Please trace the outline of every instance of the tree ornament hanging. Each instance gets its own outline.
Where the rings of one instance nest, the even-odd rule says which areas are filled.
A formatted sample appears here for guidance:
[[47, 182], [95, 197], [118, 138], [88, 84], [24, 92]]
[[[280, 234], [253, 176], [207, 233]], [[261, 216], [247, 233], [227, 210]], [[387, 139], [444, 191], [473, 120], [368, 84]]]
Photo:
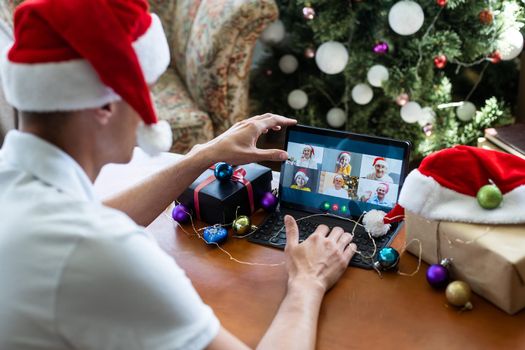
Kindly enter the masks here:
[[501, 55], [501, 60], [511, 60], [517, 57], [521, 52], [523, 48], [524, 42], [523, 36], [519, 30], [515, 28], [509, 28], [502, 33], [498, 39], [496, 46]]
[[493, 16], [492, 12], [488, 9], [483, 9], [479, 14], [479, 19], [482, 24], [486, 24], [487, 25], [492, 24], [493, 20]]
[[409, 102], [409, 95], [405, 93], [401, 93], [401, 94], [397, 96], [395, 100], [396, 104], [402, 107], [403, 106], [407, 103]]
[[422, 129], [422, 130], [426, 137], [428, 137], [432, 136], [433, 130], [433, 124], [429, 123], [425, 125], [424, 125]]
[[433, 124], [435, 122], [436, 114], [432, 108], [430, 107], [425, 107], [421, 109], [421, 114], [417, 121], [419, 125], [423, 127], [429, 124]]
[[467, 122], [471, 120], [475, 117], [476, 111], [476, 106], [472, 103], [468, 101], [465, 101], [461, 106], [457, 107], [456, 112], [457, 117], [462, 121]]
[[477, 194], [477, 199], [478, 203], [482, 208], [492, 210], [490, 209], [495, 209], [499, 207], [503, 201], [503, 197], [502, 193], [498, 187], [494, 184], [489, 184], [481, 187]]
[[330, 127], [335, 128], [339, 128], [343, 126], [346, 122], [347, 119], [347, 115], [345, 111], [340, 108], [333, 108], [328, 111], [327, 116], [327, 122]]
[[352, 90], [351, 95], [354, 102], [360, 105], [365, 105], [369, 103], [373, 98], [373, 91], [371, 87], [367, 84], [365, 83], [360, 83], [355, 86]]
[[312, 20], [314, 19], [316, 14], [314, 9], [310, 6], [306, 6], [302, 9], [303, 17], [307, 20]]
[[434, 58], [434, 64], [436, 68], [441, 69], [442, 69], [446, 66], [447, 62], [447, 58], [445, 55], [441, 54]]
[[265, 43], [271, 45], [276, 44], [280, 42], [284, 39], [285, 35], [285, 27], [282, 21], [278, 20], [269, 25], [261, 34], [260, 39]]
[[294, 73], [297, 69], [299, 64], [298, 61], [295, 56], [291, 55], [292, 54], [288, 54], [281, 57], [278, 64], [281, 71], [286, 74], [290, 74]]
[[402, 107], [400, 112], [402, 120], [410, 124], [417, 122], [422, 114], [422, 109], [419, 103], [415, 102], [412, 101], [407, 103]]
[[298, 89], [291, 91], [289, 95], [288, 96], [288, 103], [290, 107], [296, 110], [299, 110], [303, 108], [307, 105], [308, 101], [308, 97], [306, 93], [302, 90]]
[[381, 55], [385, 54], [389, 52], [389, 46], [387, 42], [381, 41], [379, 42], [377, 42], [373, 47], [373, 52], [379, 55]]
[[488, 56], [488, 59], [491, 63], [496, 64], [500, 62], [501, 62], [501, 54], [496, 50]]
[[442, 7], [442, 8], [446, 6], [448, 1], [446, 0], [436, 0], [436, 4], [440, 7]]
[[383, 83], [383, 82], [388, 81], [389, 77], [389, 73], [387, 68], [382, 65], [379, 64], [372, 66], [369, 70], [367, 74], [367, 79], [370, 84], [371, 85], [375, 87], [381, 87]]
[[343, 71], [347, 64], [349, 57], [348, 52], [344, 45], [338, 42], [334, 41], [329, 41], [324, 43], [317, 49], [315, 57], [316, 63], [321, 71], [327, 74], [337, 74]]
[[304, 52], [304, 55], [305, 57], [310, 59], [315, 57], [315, 48], [311, 47], [307, 47]]
[[413, 1], [407, 0], [402, 0], [393, 5], [389, 12], [388, 19], [391, 29], [395, 32], [400, 35], [406, 36], [414, 34], [422, 27], [425, 18], [423, 10], [419, 4]]
[[454, 281], [449, 284], [446, 289], [446, 298], [448, 302], [452, 305], [463, 308], [469, 310], [473, 308], [471, 301], [470, 303], [471, 295], [471, 288], [466, 282], [462, 281]]

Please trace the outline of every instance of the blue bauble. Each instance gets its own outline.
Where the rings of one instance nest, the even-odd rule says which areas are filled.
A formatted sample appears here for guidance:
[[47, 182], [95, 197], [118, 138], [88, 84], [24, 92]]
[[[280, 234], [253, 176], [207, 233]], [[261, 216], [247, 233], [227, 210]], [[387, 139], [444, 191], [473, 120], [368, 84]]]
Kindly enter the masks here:
[[178, 204], [173, 208], [172, 213], [172, 218], [179, 223], [182, 224], [188, 223], [190, 220], [190, 209], [184, 205], [182, 204]]
[[400, 257], [399, 253], [394, 248], [390, 247], [385, 247], [380, 249], [378, 253], [377, 258], [376, 267], [385, 270], [393, 269], [397, 267]]
[[227, 239], [228, 233], [228, 232], [224, 227], [220, 226], [216, 225], [218, 226], [214, 226], [206, 227], [203, 232], [203, 238], [207, 244], [215, 244], [213, 243], [219, 244], [223, 242]]
[[215, 177], [220, 181], [225, 181], [230, 180], [233, 174], [233, 167], [229, 164], [224, 162], [220, 162], [215, 164], [215, 168], [214, 173]]

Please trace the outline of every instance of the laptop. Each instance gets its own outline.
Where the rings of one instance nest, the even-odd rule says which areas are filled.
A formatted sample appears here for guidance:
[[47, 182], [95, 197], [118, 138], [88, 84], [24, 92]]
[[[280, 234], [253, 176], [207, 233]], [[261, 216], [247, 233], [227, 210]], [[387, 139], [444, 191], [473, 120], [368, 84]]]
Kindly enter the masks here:
[[339, 226], [355, 235], [353, 240], [361, 254], [355, 254], [349, 265], [369, 269], [373, 268], [374, 252], [389, 245], [401, 227], [400, 223], [392, 224], [390, 231], [382, 237], [373, 238], [361, 225], [356, 225], [352, 220], [361, 223], [363, 214], [375, 208], [387, 212], [396, 205], [408, 168], [411, 142], [298, 125], [287, 128], [285, 146], [289, 156], [288, 160], [282, 163], [279, 184], [279, 203], [275, 212], [269, 215], [259, 228], [247, 238], [251, 242], [281, 249], [285, 248], [286, 240], [283, 218], [287, 214], [292, 215], [298, 222], [301, 242], [307, 238], [320, 223], [330, 227]]

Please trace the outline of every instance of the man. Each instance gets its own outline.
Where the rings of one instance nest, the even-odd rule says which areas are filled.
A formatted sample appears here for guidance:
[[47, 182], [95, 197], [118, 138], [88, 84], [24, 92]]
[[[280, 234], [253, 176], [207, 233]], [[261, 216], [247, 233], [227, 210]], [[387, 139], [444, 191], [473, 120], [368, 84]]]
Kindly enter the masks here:
[[[94, 197], [92, 185], [103, 165], [112, 162], [124, 163], [130, 160], [139, 128], [138, 142], [151, 153], [170, 146], [166, 128], [157, 122], [147, 87], [163, 73], [169, 59], [167, 44], [158, 18], [149, 14], [145, 0], [27, 0], [15, 12], [15, 43], [1, 62], [2, 82], [7, 100], [20, 110], [20, 130], [8, 133], [0, 154], [0, 285], [0, 349], [246, 349], [245, 345], [222, 327], [210, 308], [203, 303], [182, 270], [149, 239], [140, 225], [147, 225], [202, 172], [215, 161], [242, 163], [263, 160], [285, 160], [288, 154], [280, 150], [260, 150], [255, 147], [258, 136], [271, 129], [277, 130], [296, 121], [273, 115], [263, 115], [238, 123], [221, 136], [205, 144], [196, 146], [177, 164], [167, 168], [138, 185], [102, 203]], [[298, 228], [292, 217], [286, 217], [288, 243], [285, 252], [289, 287], [274, 320], [259, 344], [259, 348], [295, 348], [310, 349], [314, 347], [318, 314], [323, 295], [341, 276], [356, 248], [349, 234], [336, 227], [331, 232], [323, 225], [305, 242], [298, 244]]]
[[324, 193], [324, 194], [337, 197], [348, 198], [348, 192], [344, 187], [345, 182], [343, 176], [339, 174], [336, 174], [333, 178], [333, 186], [326, 189]]
[[388, 175], [388, 164], [385, 158], [381, 157], [376, 157], [373, 162], [374, 172], [371, 173], [366, 176], [366, 179], [374, 180], [379, 181], [385, 182], [392, 183], [394, 182], [392, 178]]
[[386, 200], [386, 196], [389, 191], [389, 185], [386, 183], [380, 183], [377, 187], [376, 189], [376, 193], [372, 196], [372, 192], [368, 191], [365, 195], [361, 197], [361, 201], [363, 201], [372, 204], [391, 207], [393, 206], [392, 203], [391, 203]]

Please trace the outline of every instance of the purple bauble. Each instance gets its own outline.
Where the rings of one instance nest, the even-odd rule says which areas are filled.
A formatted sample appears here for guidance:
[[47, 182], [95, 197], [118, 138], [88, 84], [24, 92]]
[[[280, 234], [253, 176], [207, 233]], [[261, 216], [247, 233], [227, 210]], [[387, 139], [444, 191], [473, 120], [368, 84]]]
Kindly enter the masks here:
[[449, 273], [448, 269], [444, 266], [440, 264], [432, 264], [428, 269], [426, 273], [426, 277], [429, 284], [433, 287], [437, 289], [444, 288], [448, 284], [449, 280]]
[[270, 212], [274, 211], [278, 203], [278, 199], [277, 198], [274, 194], [270, 192], [266, 192], [263, 196], [261, 200], [261, 205], [266, 211]]
[[184, 205], [182, 204], [177, 204], [172, 211], [172, 218], [179, 223], [182, 224], [189, 222], [190, 218], [190, 209]]
[[388, 43], [384, 42], [379, 42], [374, 45], [373, 50], [376, 54], [384, 54], [388, 53], [389, 49], [389, 47]]

